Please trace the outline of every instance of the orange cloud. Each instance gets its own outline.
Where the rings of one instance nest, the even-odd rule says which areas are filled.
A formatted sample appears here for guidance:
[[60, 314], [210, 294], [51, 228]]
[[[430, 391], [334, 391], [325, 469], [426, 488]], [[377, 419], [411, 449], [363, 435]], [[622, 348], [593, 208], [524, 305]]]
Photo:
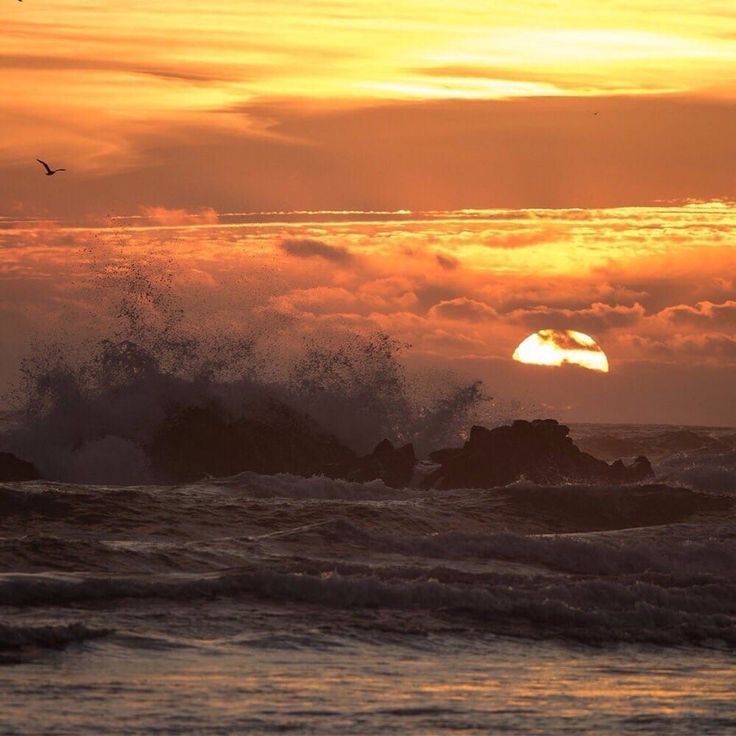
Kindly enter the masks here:
[[522, 229], [487, 234], [483, 239], [483, 243], [486, 247], [493, 248], [521, 248], [533, 246], [556, 241], [564, 232], [564, 228], [559, 227], [553, 227]]
[[213, 225], [219, 223], [219, 215], [213, 208], [203, 208], [195, 212], [191, 212], [184, 209], [170, 209], [159, 206], [148, 207], [144, 206], [141, 209], [145, 217], [150, 221], [158, 225], [171, 226], [178, 226], [192, 224], [208, 224]]
[[514, 310], [509, 316], [514, 320], [533, 328], [540, 329], [546, 326], [551, 326], [555, 328], [569, 328], [598, 333], [614, 328], [628, 327], [637, 323], [645, 316], [645, 308], [638, 302], [631, 306], [613, 305], [602, 303], [595, 303], [585, 309], [563, 309], [540, 306], [529, 309]]
[[443, 301], [433, 306], [429, 311], [430, 316], [438, 317], [451, 320], [460, 320], [474, 322], [496, 319], [498, 315], [494, 309], [485, 303], [464, 297]]
[[695, 327], [712, 327], [732, 328], [736, 327], [736, 301], [729, 300], [719, 304], [707, 301], [698, 302], [695, 306], [681, 305], [669, 307], [661, 311], [659, 315], [676, 325], [689, 325]]

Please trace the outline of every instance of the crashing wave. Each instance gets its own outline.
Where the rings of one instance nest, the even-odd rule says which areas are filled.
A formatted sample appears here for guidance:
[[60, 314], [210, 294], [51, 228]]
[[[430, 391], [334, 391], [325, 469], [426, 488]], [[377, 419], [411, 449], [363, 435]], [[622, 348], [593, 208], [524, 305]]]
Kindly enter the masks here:
[[[326, 336], [321, 343], [300, 341], [298, 336], [285, 334], [285, 326], [253, 312], [250, 333], [230, 336], [188, 320], [172, 287], [171, 264], [151, 260], [147, 263], [123, 258], [96, 265], [96, 284], [104, 301], [111, 302], [112, 317], [99, 320], [107, 334], [91, 340], [39, 345], [23, 362], [14, 401], [18, 409], [13, 426], [0, 435], [0, 444], [36, 466], [44, 478], [69, 482], [134, 484], [182, 480], [246, 470], [273, 472], [265, 467], [235, 467], [221, 448], [213, 461], [196, 459], [197, 442], [182, 443], [181, 438], [198, 431], [202, 438], [219, 431], [221, 438], [240, 432], [252, 440], [261, 437], [266, 429], [284, 433], [290, 453], [331, 453], [337, 463], [341, 451], [364, 453], [383, 437], [400, 444], [412, 442], [420, 449], [458, 441], [472, 419], [492, 416], [494, 408], [479, 383], [460, 384], [446, 378], [428, 383], [411, 379], [401, 359], [402, 345], [382, 333], [363, 335], [344, 332]], [[291, 343], [289, 354], [279, 355], [279, 341]], [[302, 473], [298, 462], [279, 468]], [[293, 428], [291, 441], [284, 429]]]

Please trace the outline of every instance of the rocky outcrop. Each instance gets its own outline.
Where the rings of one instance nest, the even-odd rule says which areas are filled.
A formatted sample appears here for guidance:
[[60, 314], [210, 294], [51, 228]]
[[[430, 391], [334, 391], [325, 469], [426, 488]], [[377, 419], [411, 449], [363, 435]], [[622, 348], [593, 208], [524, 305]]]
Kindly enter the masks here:
[[609, 466], [610, 480], [623, 483], [640, 481], [654, 476], [654, 472], [648, 458], [644, 456], [638, 456], [631, 465], [627, 466], [620, 459], [615, 461]]
[[538, 484], [554, 484], [564, 482], [637, 482], [653, 475], [648, 459], [639, 456], [632, 466], [626, 466], [619, 460], [611, 465], [579, 450], [569, 436], [569, 428], [552, 419], [529, 421], [520, 420], [491, 430], [478, 426], [473, 427], [469, 438], [463, 447], [436, 451], [429, 456], [441, 466], [425, 480], [424, 486], [444, 489], [457, 488], [483, 488], [506, 485], [523, 478]]
[[18, 458], [13, 454], [4, 452], [0, 452], [0, 482], [5, 482], [28, 481], [40, 479], [40, 474], [34, 465]]
[[323, 473], [326, 468], [355, 461], [355, 455], [335, 438], [321, 432], [309, 418], [276, 401], [270, 401], [268, 406], [234, 419], [215, 403], [197, 407], [190, 407], [172, 414], [157, 432], [148, 449], [151, 464], [161, 479], [170, 482], [186, 482], [195, 481], [207, 476], [221, 477], [249, 471], [265, 474], [286, 473], [307, 476]]
[[[410, 486], [417, 462], [412, 444], [397, 448], [388, 440], [381, 441], [369, 455], [358, 457], [334, 437], [324, 433], [311, 418], [271, 398], [265, 405], [243, 411], [241, 416], [233, 417], [215, 402], [171, 413], [146, 449], [152, 468], [162, 482], [192, 482], [208, 476], [221, 477], [248, 471], [264, 474], [288, 473], [303, 476], [322, 475], [357, 482], [382, 481], [388, 486], [399, 488]], [[520, 421], [490, 430], [479, 426], [474, 426], [464, 447], [434, 451], [430, 456], [440, 467], [426, 478], [422, 485], [433, 489], [502, 487], [523, 477], [543, 486], [565, 482], [609, 482], [618, 484], [641, 481], [653, 475], [651, 466], [645, 457], [639, 457], [629, 467], [619, 460], [610, 465], [578, 449], [570, 438], [568, 427], [550, 420]]]
[[389, 440], [385, 439], [375, 447], [371, 454], [334, 468], [330, 469], [327, 474], [333, 477], [356, 482], [367, 482], [380, 479], [388, 486], [398, 488], [409, 487], [417, 460], [412, 443], [396, 449]]

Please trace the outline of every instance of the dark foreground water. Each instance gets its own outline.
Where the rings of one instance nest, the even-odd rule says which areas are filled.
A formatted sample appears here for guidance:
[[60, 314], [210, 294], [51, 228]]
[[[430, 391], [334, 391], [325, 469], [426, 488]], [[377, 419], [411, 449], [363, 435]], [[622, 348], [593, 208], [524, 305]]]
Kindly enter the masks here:
[[[658, 484], [625, 488], [578, 486], [542, 488], [523, 483], [501, 489], [430, 492], [330, 480], [248, 474], [186, 486], [112, 487], [39, 482], [0, 485], [0, 734], [315, 733], [723, 734], [736, 732], [736, 456], [727, 441], [696, 451], [662, 450], [657, 457]], [[611, 431], [598, 428], [586, 441], [613, 442]], [[629, 441], [642, 441], [641, 430], [617, 428]]]
[[[195, 733], [202, 734], [267, 733], [383, 734], [387, 733], [646, 734], [732, 734], [736, 724], [733, 659], [724, 653], [627, 646], [595, 650], [554, 642], [534, 642], [486, 637], [473, 643], [458, 634], [414, 639], [396, 632], [375, 633], [371, 641], [349, 640], [315, 629], [275, 638], [261, 633], [245, 619], [254, 613], [245, 605], [241, 613], [241, 633], [228, 641], [204, 639], [166, 646], [118, 637], [68, 648], [65, 653], [48, 654], [33, 664], [0, 669], [4, 733], [43, 734]], [[218, 616], [211, 605], [190, 608], [191, 621]]]

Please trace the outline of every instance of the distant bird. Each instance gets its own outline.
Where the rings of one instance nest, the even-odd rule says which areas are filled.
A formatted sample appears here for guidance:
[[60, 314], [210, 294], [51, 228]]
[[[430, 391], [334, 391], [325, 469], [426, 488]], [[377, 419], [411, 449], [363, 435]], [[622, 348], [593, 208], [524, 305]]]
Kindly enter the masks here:
[[55, 169], [51, 169], [49, 165], [45, 162], [39, 159], [35, 159], [45, 168], [47, 176], [51, 176], [56, 173], [66, 171], [66, 169], [64, 168]]

